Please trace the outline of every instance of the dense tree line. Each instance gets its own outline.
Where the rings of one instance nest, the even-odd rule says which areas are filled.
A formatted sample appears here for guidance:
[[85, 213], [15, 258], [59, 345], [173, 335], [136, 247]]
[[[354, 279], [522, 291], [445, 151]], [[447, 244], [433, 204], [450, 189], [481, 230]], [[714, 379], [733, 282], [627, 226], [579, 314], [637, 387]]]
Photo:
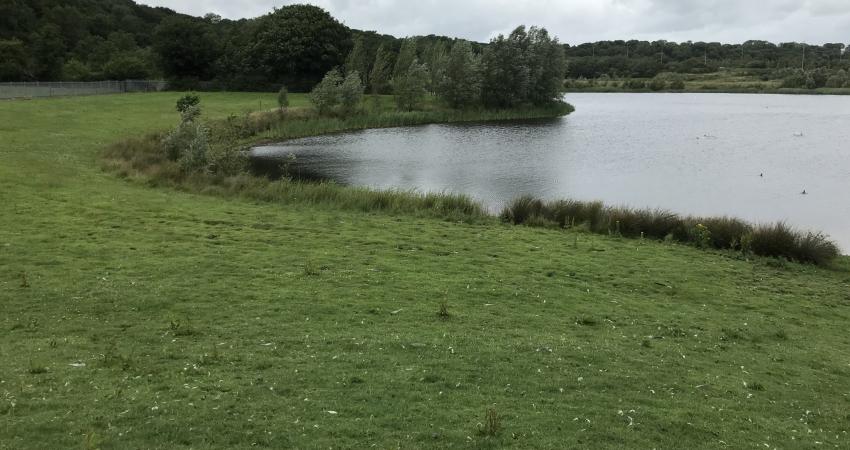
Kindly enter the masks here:
[[428, 94], [432, 94], [451, 108], [461, 109], [478, 107], [503, 108], [550, 105], [560, 101], [566, 70], [566, 62], [563, 46], [543, 28], [520, 26], [507, 36], [500, 35], [485, 46], [477, 46], [468, 41], [433, 38], [407, 38], [402, 42], [396, 55], [383, 44], [379, 45], [372, 59], [365, 49], [365, 38], [358, 36], [345, 64], [346, 78], [336, 69], [331, 70], [312, 92], [311, 100], [322, 114], [349, 114], [356, 111], [357, 102], [345, 103], [346, 96], [359, 99], [368, 85], [374, 94], [393, 93], [399, 110], [411, 111], [422, 107]]
[[158, 75], [157, 65], [151, 48], [154, 28], [166, 18], [178, 15], [171, 10], [138, 5], [130, 0], [0, 0], [0, 81], [10, 81], [80, 79], [111, 79], [143, 78]]
[[[349, 29], [320, 8], [308, 5], [289, 5], [257, 18], [231, 21], [211, 14], [201, 18], [178, 14], [171, 10], [138, 5], [131, 0], [0, 0], [0, 81], [120, 79], [162, 77], [173, 81], [176, 86], [217, 89], [270, 90], [285, 85], [294, 91], [310, 91], [330, 69], [338, 68], [344, 73], [357, 72], [367, 93], [405, 92], [408, 106], [414, 106], [421, 91], [440, 95], [453, 104], [481, 102], [502, 105], [514, 104], [511, 94], [526, 100], [545, 95], [553, 88], [539, 84], [542, 73], [523, 71], [529, 61], [560, 57], [560, 52], [547, 55], [524, 52], [532, 43], [549, 39], [544, 29], [521, 30], [487, 44], [465, 42], [455, 49], [458, 40], [434, 35], [407, 39]], [[790, 85], [837, 85], [850, 69], [850, 57], [843, 44], [808, 45], [793, 43], [777, 44], [753, 40], [743, 44], [649, 41], [611, 41], [561, 46], [568, 61], [567, 78], [631, 77], [650, 78], [660, 73], [706, 73], [725, 67], [740, 67], [780, 76]], [[529, 60], [509, 59], [522, 64], [497, 69], [498, 59], [521, 57]], [[494, 81], [504, 80], [519, 90], [509, 94]], [[456, 89], [445, 80], [464, 80], [466, 86]]]
[[751, 69], [755, 72], [770, 73], [779, 70], [798, 69], [806, 71], [821, 69], [835, 72], [841, 69], [850, 69], [850, 54], [844, 44], [832, 43], [819, 46], [796, 43], [775, 44], [764, 41], [748, 41], [742, 44], [729, 44], [698, 42], [677, 43], [664, 41], [620, 41], [597, 42], [565, 47], [569, 62], [568, 78], [598, 78], [604, 76], [615, 78], [651, 78], [663, 72], [684, 73], [706, 73], [715, 72], [722, 68], [740, 68]]

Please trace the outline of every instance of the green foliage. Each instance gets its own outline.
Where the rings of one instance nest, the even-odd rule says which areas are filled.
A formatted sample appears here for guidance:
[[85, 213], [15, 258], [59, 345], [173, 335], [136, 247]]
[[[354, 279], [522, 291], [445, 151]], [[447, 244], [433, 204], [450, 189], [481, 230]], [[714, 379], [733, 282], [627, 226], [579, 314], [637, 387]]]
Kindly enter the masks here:
[[649, 89], [653, 91], [659, 91], [664, 90], [667, 85], [666, 81], [663, 79], [656, 77], [651, 80], [648, 85]]
[[209, 150], [208, 129], [198, 121], [200, 114], [200, 108], [196, 105], [185, 106], [181, 113], [181, 121], [177, 128], [165, 136], [162, 143], [163, 152], [169, 160], [178, 162], [184, 173], [198, 172], [205, 169], [208, 162], [207, 155]]
[[625, 86], [627, 89], [636, 90], [642, 90], [646, 88], [646, 84], [645, 81], [641, 80], [632, 79], [627, 82]]
[[81, 61], [77, 59], [72, 59], [65, 63], [62, 69], [62, 77], [64, 80], [75, 81], [87, 81], [92, 77], [92, 73], [89, 67]]
[[336, 68], [327, 73], [320, 83], [310, 92], [310, 101], [320, 114], [327, 115], [331, 113], [339, 106], [342, 101], [340, 87], [344, 80], [340, 73]]
[[174, 79], [210, 79], [213, 75], [213, 65], [221, 53], [219, 46], [219, 40], [214, 31], [212, 25], [204, 21], [184, 16], [173, 16], [165, 19], [157, 26], [153, 38], [153, 49], [159, 57], [161, 67], [168, 77]]
[[391, 52], [382, 44], [377, 51], [375, 59], [369, 78], [371, 93], [376, 94], [389, 94], [392, 90], [391, 81], [393, 64]]
[[244, 57], [244, 62], [239, 65], [250, 67], [252, 72], [261, 75], [266, 82], [283, 83], [297, 92], [307, 90], [317, 84], [327, 72], [336, 67], [342, 66], [353, 45], [350, 30], [321, 8], [310, 5], [299, 4], [284, 6], [256, 20], [254, 26], [248, 28], [251, 37], [245, 39], [248, 47], [242, 52], [237, 51], [233, 58]]
[[279, 108], [282, 109], [289, 107], [289, 94], [286, 86], [282, 86], [278, 91], [277, 102]]
[[507, 38], [501, 35], [491, 41], [483, 55], [483, 102], [490, 107], [512, 107], [526, 103], [538, 105], [560, 101], [566, 65], [562, 47], [557, 40], [550, 38], [546, 29], [532, 27], [527, 32], [525, 26], [519, 26]]
[[116, 80], [141, 79], [146, 79], [151, 76], [150, 64], [139, 55], [135, 54], [126, 53], [116, 55], [107, 63], [103, 67], [103, 74], [105, 78]]
[[365, 45], [364, 38], [361, 36], [357, 36], [354, 40], [354, 45], [345, 62], [345, 73], [350, 74], [355, 72], [359, 74], [361, 82], [364, 86], [368, 85], [368, 79], [370, 72], [370, 63]]
[[[198, 106], [200, 102], [200, 98], [197, 94], [191, 93], [190, 94], [186, 94], [177, 100], [176, 105], [176, 110], [180, 113], [185, 115], [185, 114], [190, 108]], [[196, 112], [200, 112], [199, 108]], [[191, 118], [194, 120], [195, 116]]]
[[356, 70], [348, 74], [342, 82], [339, 87], [340, 106], [342, 113], [347, 115], [356, 112], [362, 101], [365, 88], [360, 75]]
[[20, 81], [28, 78], [29, 66], [31, 63], [27, 49], [24, 43], [18, 39], [12, 39], [8, 40], [0, 40], [0, 81]]
[[674, 77], [670, 82], [669, 88], [672, 90], [684, 90], [685, 88], [685, 84], [684, 80], [680, 77]]
[[444, 66], [437, 88], [437, 95], [454, 108], [467, 108], [479, 104], [481, 92], [481, 75], [480, 60], [473, 52], [471, 44], [467, 41], [459, 40], [453, 46]]
[[[444, 40], [440, 40], [429, 46], [426, 51], [424, 57], [425, 62], [429, 70], [430, 77], [429, 84], [430, 89], [435, 93], [438, 91], [445, 78], [446, 74], [449, 55], [452, 46]], [[474, 91], [476, 95], [480, 95], [480, 85]]]
[[399, 109], [407, 111], [418, 109], [422, 106], [425, 97], [428, 93], [427, 88], [429, 80], [428, 68], [415, 59], [406, 72], [395, 77], [392, 81], [393, 89]]
[[396, 59], [392, 75], [393, 80], [407, 76], [411, 67], [414, 63], [418, 63], [417, 52], [417, 38], [407, 38], [402, 41], [399, 53]]

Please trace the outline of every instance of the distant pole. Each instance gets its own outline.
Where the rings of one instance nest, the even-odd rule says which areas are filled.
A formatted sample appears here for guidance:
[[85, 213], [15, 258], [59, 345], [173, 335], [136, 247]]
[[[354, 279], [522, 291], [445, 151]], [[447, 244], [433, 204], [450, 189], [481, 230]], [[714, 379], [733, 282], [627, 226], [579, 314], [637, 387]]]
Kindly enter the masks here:
[[802, 47], [803, 51], [802, 58], [801, 70], [805, 70], [805, 64], [806, 52], [806, 48], [804, 44]]

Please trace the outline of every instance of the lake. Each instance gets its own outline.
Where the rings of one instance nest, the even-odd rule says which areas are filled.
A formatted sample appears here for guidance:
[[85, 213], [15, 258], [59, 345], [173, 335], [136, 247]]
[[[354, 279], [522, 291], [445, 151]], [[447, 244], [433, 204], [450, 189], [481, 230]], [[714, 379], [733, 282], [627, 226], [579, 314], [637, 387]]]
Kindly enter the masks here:
[[561, 119], [530, 122], [424, 126], [374, 130], [294, 140], [285, 143], [257, 148], [252, 151], [259, 170], [291, 155], [296, 156], [291, 170], [309, 177], [332, 179], [344, 184], [465, 193], [496, 210], [523, 193], [550, 199], [603, 200], [606, 204], [669, 209], [682, 214], [735, 216], [755, 222], [785, 221], [800, 228], [825, 231], [848, 253], [850, 246], [850, 97], [724, 94], [606, 94], [578, 93], [567, 95], [567, 100], [578, 108], [574, 114]]

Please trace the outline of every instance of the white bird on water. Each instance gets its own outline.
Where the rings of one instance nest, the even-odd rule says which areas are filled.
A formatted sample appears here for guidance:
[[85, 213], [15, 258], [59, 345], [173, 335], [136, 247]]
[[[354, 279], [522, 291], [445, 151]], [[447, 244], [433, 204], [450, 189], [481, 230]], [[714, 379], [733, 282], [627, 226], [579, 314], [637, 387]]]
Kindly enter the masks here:
[[799, 132], [795, 132], [793, 135], [796, 137], [803, 137], [804, 135], [805, 134], [801, 131]]

